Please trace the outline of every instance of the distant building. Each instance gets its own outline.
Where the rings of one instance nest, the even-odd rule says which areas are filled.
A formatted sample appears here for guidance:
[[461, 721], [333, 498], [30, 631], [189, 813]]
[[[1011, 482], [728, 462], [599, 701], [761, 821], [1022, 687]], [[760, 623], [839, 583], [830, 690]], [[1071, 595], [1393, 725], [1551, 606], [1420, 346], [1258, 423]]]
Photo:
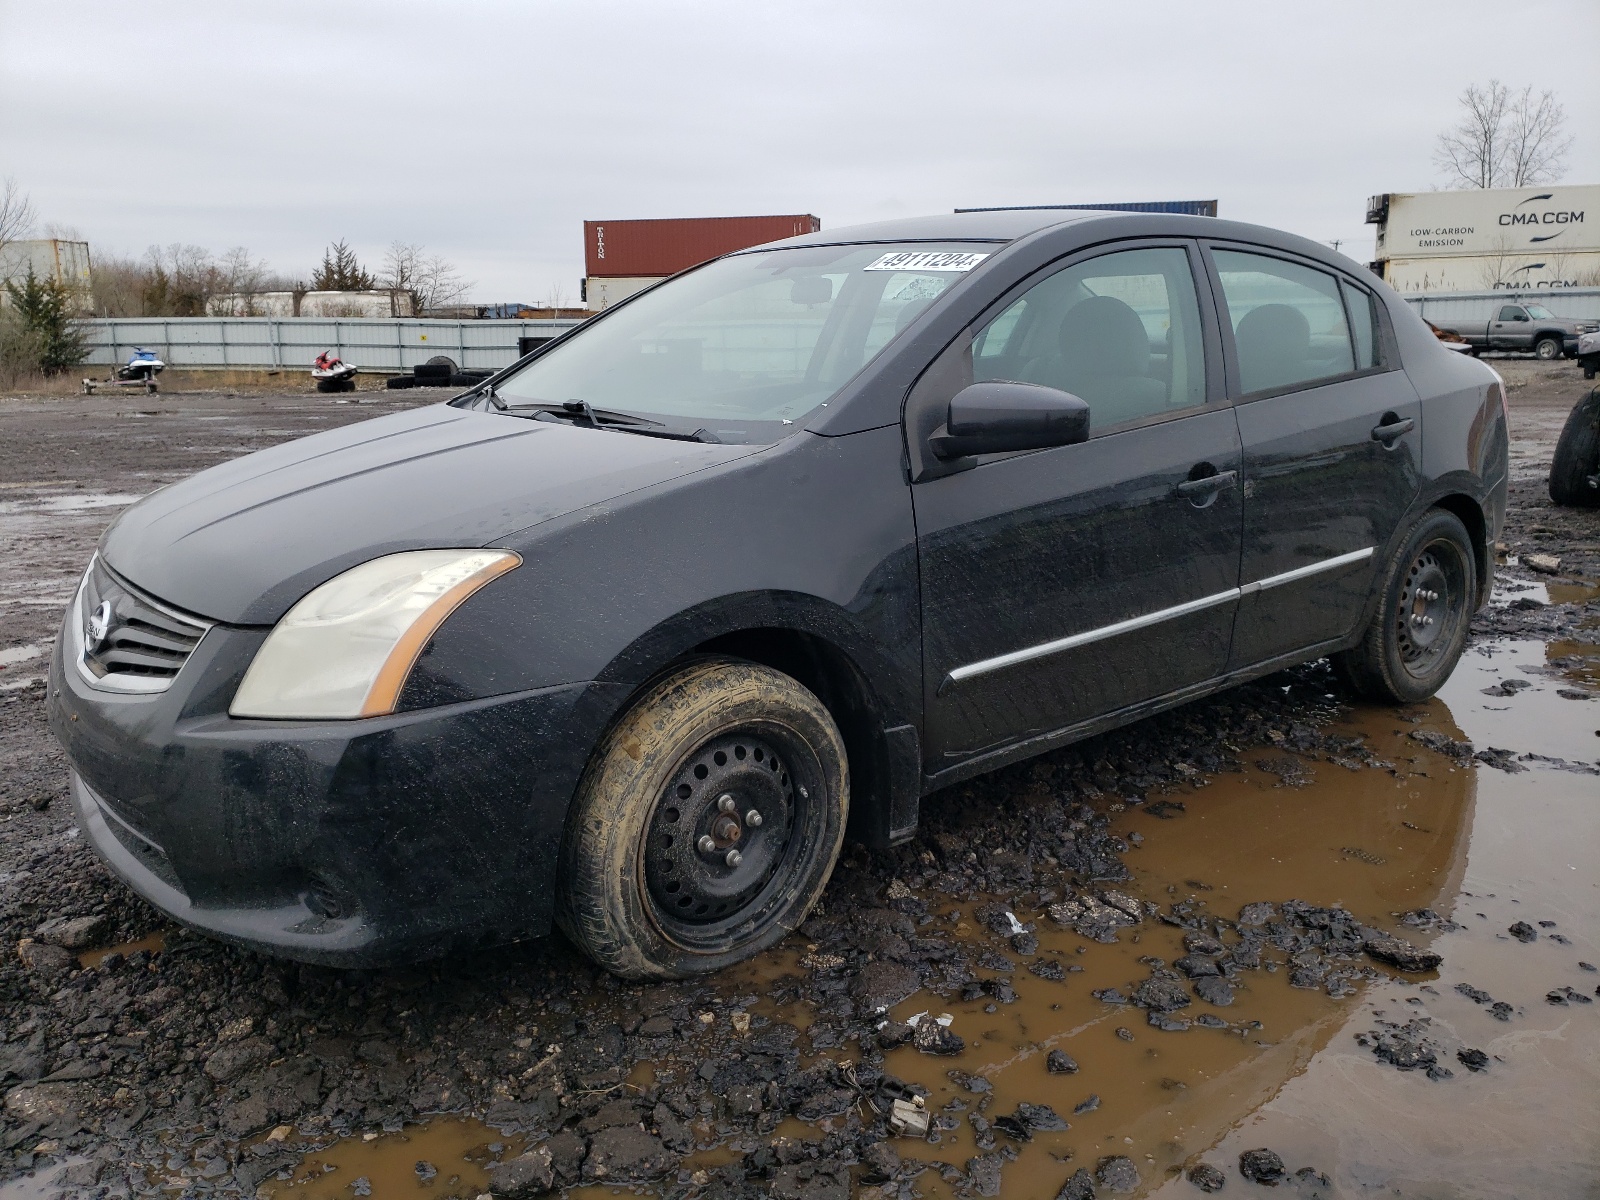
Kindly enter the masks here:
[[[7, 242], [0, 246], [0, 282], [19, 280], [27, 275], [30, 267], [37, 278], [58, 280], [71, 292], [79, 312], [89, 312], [92, 308], [92, 280], [89, 242], [54, 239], [30, 239]], [[0, 288], [0, 304], [5, 302], [4, 290]]]

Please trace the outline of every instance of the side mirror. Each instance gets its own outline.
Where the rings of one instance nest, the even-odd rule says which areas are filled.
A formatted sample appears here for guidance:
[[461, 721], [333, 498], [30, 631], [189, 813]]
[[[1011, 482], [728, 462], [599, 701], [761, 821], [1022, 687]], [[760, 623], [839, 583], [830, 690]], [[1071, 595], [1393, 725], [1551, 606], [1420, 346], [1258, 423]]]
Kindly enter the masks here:
[[1075, 395], [1047, 386], [1004, 381], [977, 382], [962, 389], [950, 400], [947, 422], [931, 435], [928, 442], [933, 455], [945, 460], [983, 454], [1048, 448], [1084, 442], [1089, 436], [1090, 414], [1088, 403]]

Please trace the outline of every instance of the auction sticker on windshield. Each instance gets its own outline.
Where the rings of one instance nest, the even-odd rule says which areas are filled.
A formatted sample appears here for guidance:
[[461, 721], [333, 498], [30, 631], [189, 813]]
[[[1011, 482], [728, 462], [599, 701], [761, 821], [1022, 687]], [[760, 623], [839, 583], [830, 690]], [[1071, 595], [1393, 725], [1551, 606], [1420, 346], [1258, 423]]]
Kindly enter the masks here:
[[901, 251], [885, 254], [862, 269], [868, 271], [936, 271], [959, 272], [968, 271], [990, 255], [986, 253], [936, 251]]

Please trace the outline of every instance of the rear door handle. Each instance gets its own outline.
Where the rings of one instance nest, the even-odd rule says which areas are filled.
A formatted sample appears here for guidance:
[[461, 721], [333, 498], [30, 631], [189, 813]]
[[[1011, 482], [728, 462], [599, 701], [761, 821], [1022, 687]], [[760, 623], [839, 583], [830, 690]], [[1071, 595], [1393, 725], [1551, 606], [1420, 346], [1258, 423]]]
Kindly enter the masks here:
[[1396, 439], [1412, 431], [1416, 425], [1414, 419], [1407, 418], [1387, 422], [1375, 426], [1371, 431], [1372, 439], [1383, 443], [1387, 446], [1391, 446]]
[[1190, 499], [1218, 492], [1236, 485], [1237, 472], [1232, 469], [1196, 479], [1185, 480], [1176, 485], [1176, 493], [1181, 497]]

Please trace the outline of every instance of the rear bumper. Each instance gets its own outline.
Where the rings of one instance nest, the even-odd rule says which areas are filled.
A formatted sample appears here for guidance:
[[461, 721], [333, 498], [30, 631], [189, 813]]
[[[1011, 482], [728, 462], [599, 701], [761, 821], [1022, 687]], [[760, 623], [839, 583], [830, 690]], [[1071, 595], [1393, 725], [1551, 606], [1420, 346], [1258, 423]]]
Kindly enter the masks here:
[[280, 956], [335, 966], [370, 966], [434, 955], [460, 945], [505, 941], [546, 932], [552, 920], [557, 859], [566, 811], [588, 755], [616, 700], [609, 685], [575, 684], [357, 721], [281, 722], [232, 720], [224, 712], [235, 663], [249, 661], [258, 633], [213, 628], [169, 690], [156, 696], [117, 696], [94, 690], [63, 664], [59, 638], [46, 699], [50, 721], [72, 767], [72, 793], [79, 825], [102, 858], [137, 893], [171, 917], [208, 934]]

